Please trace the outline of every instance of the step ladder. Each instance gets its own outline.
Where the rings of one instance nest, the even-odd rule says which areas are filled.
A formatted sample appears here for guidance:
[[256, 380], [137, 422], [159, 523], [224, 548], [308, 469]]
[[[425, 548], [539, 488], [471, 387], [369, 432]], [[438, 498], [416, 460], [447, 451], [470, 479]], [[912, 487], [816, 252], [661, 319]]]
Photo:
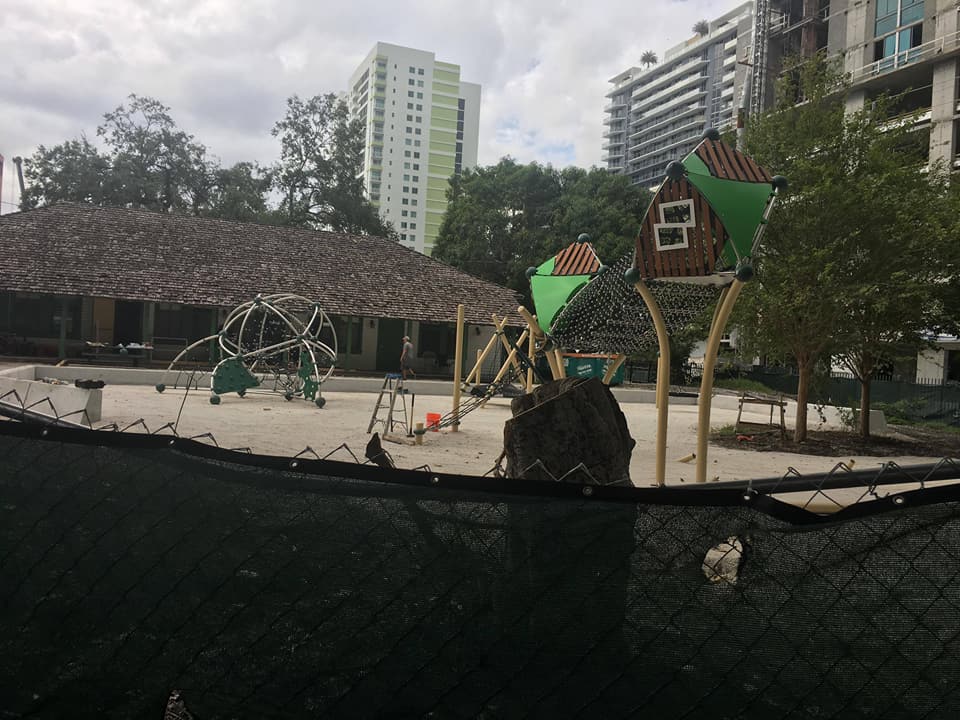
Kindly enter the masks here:
[[[403, 386], [403, 379], [400, 373], [389, 373], [384, 376], [384, 381], [378, 396], [376, 404], [368, 426], [367, 433], [371, 433], [378, 423], [384, 426], [384, 433], [392, 433], [395, 426], [402, 426], [407, 436], [412, 435], [412, 426], [408, 414], [406, 400], [407, 394]], [[381, 419], [380, 414], [383, 409], [387, 411], [385, 419]], [[411, 395], [411, 413], [415, 400], [415, 395]], [[397, 418], [400, 412], [402, 412], [402, 420]], [[399, 397], [400, 402], [398, 407], [397, 401]], [[386, 395], [390, 400], [385, 400]]]

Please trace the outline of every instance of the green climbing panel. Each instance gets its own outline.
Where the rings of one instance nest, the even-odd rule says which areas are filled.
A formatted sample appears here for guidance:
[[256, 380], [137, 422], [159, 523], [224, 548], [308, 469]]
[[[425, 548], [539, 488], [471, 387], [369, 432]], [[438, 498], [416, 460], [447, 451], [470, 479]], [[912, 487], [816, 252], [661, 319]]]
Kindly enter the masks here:
[[243, 364], [240, 358], [230, 358], [218, 365], [213, 376], [212, 390], [217, 395], [233, 392], [242, 392], [250, 388], [258, 387], [260, 382]]
[[304, 398], [310, 400], [316, 400], [319, 384], [314, 378], [316, 369], [315, 365], [311, 361], [307, 360], [301, 364], [297, 374], [303, 382], [302, 390]]

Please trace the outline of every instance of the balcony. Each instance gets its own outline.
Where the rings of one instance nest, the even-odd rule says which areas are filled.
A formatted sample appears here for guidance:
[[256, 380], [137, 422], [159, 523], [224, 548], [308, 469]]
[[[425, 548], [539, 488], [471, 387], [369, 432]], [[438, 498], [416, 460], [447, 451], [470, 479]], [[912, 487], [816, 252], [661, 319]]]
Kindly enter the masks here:
[[[634, 102], [639, 102], [646, 103], [659, 94], [663, 92], [663, 89], [653, 95], [645, 97], [645, 94], [663, 86], [669, 86], [671, 82], [698, 69], [702, 69], [708, 62], [698, 57], [691, 61], [685, 62], [653, 80], [648, 84], [636, 87], [631, 95]], [[668, 93], [671, 88], [667, 87]]]
[[960, 31], [956, 31], [904, 51], [893, 56], [878, 60], [856, 69], [850, 73], [850, 80], [852, 84], [868, 83], [871, 79], [908, 66], [927, 61], [946, 58], [960, 51]]

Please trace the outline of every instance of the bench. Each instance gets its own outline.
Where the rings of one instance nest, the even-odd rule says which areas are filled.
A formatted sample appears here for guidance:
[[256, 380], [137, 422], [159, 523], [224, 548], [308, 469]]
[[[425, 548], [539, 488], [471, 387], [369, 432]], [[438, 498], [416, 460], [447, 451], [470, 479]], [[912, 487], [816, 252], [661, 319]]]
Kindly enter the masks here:
[[739, 398], [739, 407], [737, 419], [735, 425], [735, 432], [739, 432], [744, 405], [760, 405], [769, 407], [769, 425], [774, 427], [773, 414], [775, 408], [779, 408], [779, 427], [781, 439], [785, 438], [786, 433], [785, 420], [785, 411], [788, 403], [781, 396], [777, 398], [772, 398], [743, 392]]

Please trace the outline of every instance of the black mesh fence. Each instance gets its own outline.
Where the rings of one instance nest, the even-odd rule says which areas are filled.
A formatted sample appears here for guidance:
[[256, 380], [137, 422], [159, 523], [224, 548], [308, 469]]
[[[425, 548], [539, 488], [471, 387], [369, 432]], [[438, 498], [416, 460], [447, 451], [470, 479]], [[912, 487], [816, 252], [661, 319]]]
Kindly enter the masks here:
[[9, 717], [162, 717], [172, 692], [180, 693], [167, 716], [207, 718], [257, 717], [606, 718], [955, 718], [960, 700], [960, 489], [929, 484], [893, 494], [873, 486], [855, 506], [826, 517], [781, 502], [771, 494], [794, 486], [639, 489], [450, 476], [334, 462], [246, 455], [171, 437], [98, 432], [0, 422], [0, 714]]

